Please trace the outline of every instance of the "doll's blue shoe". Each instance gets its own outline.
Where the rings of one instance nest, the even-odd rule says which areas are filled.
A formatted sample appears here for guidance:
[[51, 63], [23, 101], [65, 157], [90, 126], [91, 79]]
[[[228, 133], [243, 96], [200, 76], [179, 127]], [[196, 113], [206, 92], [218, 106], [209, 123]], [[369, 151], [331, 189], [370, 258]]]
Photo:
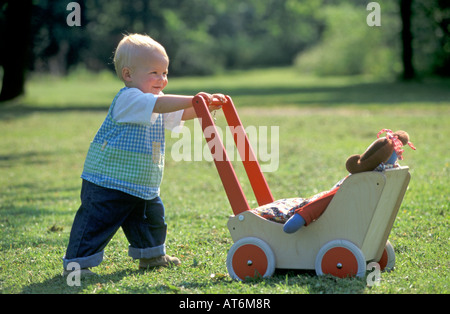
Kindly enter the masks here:
[[300, 229], [306, 223], [302, 216], [298, 214], [295, 214], [284, 224], [283, 231], [287, 233], [293, 233]]

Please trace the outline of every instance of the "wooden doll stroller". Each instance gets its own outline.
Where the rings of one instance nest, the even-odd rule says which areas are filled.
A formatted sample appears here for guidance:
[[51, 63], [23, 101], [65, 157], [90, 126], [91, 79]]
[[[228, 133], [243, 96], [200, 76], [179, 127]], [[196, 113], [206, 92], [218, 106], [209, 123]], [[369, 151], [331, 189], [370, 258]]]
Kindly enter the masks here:
[[[227, 123], [233, 130], [236, 144], [259, 207], [255, 209], [251, 209], [223, 145], [205, 101], [200, 95], [193, 99], [193, 105], [200, 122], [234, 215], [229, 218], [228, 228], [234, 242], [227, 256], [227, 269], [232, 278], [240, 280], [257, 276], [270, 277], [276, 269], [296, 269], [315, 270], [318, 275], [329, 274], [339, 277], [355, 276], [364, 277], [368, 262], [377, 262], [382, 270], [393, 269], [395, 262], [394, 250], [388, 239], [389, 235], [409, 182], [410, 176], [408, 167], [399, 167], [379, 172], [373, 171], [354, 174], [345, 179], [320, 218], [312, 224], [292, 234], [288, 234], [283, 231], [283, 224], [265, 219], [256, 213], [258, 208], [274, 202], [274, 199], [250, 144], [231, 98], [227, 96], [227, 102], [222, 107]], [[244, 145], [238, 145], [237, 139], [244, 139]]]

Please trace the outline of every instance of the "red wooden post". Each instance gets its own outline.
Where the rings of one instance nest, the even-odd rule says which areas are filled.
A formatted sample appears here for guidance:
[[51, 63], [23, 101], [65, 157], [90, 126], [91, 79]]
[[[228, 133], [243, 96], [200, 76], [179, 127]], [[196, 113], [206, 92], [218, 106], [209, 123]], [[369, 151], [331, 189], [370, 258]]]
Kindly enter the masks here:
[[[250, 209], [248, 203], [233, 167], [228, 157], [222, 141], [218, 135], [217, 131], [205, 100], [200, 95], [193, 98], [193, 106], [201, 125], [202, 129], [211, 152], [218, 172], [221, 179], [230, 204], [235, 215]], [[229, 104], [224, 104], [223, 107], [227, 106]]]
[[257, 201], [260, 206], [273, 202], [274, 200], [269, 187], [255, 155], [241, 121], [234, 105], [230, 97], [227, 96], [228, 103], [222, 107], [226, 119], [229, 126], [232, 127], [235, 144], [239, 152], [245, 169]]

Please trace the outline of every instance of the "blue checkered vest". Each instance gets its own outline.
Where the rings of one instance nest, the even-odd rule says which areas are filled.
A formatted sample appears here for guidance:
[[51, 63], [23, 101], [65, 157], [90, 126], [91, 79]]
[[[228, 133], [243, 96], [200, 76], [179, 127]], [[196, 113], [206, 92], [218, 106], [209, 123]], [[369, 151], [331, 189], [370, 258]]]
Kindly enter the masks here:
[[107, 116], [90, 145], [81, 177], [86, 180], [103, 187], [114, 189], [145, 199], [152, 199], [158, 196], [163, 175], [165, 142], [163, 114], [161, 114], [151, 126], [131, 123], [119, 123], [112, 118], [112, 112], [118, 97], [127, 88], [125, 87], [116, 95], [108, 112]]

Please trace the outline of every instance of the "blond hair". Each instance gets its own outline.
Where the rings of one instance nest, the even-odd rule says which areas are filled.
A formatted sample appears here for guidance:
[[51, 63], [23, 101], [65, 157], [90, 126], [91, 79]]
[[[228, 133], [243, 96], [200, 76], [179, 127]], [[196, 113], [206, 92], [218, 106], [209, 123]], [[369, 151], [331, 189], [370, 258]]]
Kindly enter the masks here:
[[148, 35], [134, 34], [129, 35], [124, 35], [123, 39], [119, 43], [116, 49], [114, 56], [114, 64], [116, 73], [119, 79], [123, 80], [122, 73], [122, 69], [125, 67], [133, 68], [133, 61], [136, 57], [141, 48], [147, 49], [150, 51], [157, 51], [161, 53], [169, 59], [165, 50], [163, 46]]

